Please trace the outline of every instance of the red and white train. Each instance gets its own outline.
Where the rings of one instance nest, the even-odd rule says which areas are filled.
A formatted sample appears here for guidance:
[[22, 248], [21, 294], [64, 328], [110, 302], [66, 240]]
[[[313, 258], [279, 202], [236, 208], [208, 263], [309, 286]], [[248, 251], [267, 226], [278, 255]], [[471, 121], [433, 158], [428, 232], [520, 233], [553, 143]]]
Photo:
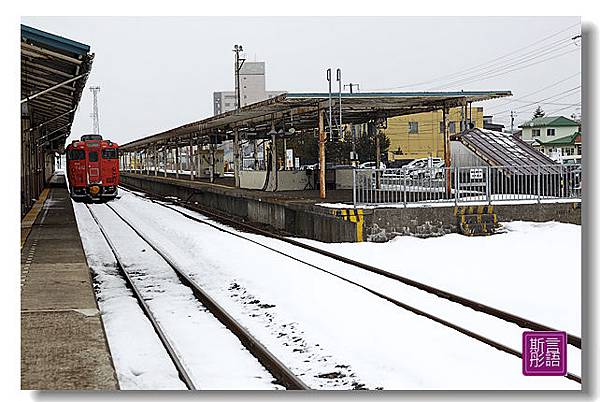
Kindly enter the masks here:
[[90, 199], [95, 200], [115, 198], [117, 194], [120, 179], [119, 170], [119, 148], [117, 144], [109, 140], [104, 140], [101, 135], [90, 134], [82, 136], [80, 140], [75, 140], [66, 147], [67, 175], [71, 196], [75, 199]]

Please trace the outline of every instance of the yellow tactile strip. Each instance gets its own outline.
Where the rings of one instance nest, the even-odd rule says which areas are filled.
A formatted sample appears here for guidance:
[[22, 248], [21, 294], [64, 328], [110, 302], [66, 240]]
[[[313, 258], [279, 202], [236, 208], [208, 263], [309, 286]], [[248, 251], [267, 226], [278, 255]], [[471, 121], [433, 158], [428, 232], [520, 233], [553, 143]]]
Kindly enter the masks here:
[[46, 200], [49, 193], [49, 189], [45, 188], [40, 195], [38, 199], [32, 207], [31, 209], [21, 221], [21, 250], [28, 237], [32, 227], [34, 223]]

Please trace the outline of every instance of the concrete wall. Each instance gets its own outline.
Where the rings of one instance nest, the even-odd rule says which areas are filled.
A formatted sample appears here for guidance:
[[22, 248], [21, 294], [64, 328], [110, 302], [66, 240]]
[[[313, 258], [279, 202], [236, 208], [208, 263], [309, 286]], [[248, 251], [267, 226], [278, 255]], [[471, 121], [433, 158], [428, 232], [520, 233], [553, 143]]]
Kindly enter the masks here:
[[333, 215], [326, 209], [309, 205], [289, 205], [285, 203], [266, 200], [258, 195], [248, 191], [230, 188], [215, 187], [204, 183], [179, 181], [175, 184], [170, 178], [137, 175], [129, 173], [122, 173], [121, 180], [123, 185], [128, 185], [157, 194], [175, 196], [183, 200], [195, 201], [200, 205], [206, 207], [256, 223], [264, 224], [279, 230], [284, 230], [292, 235], [327, 242], [352, 242], [356, 241], [357, 232], [356, 223], [344, 220]]
[[335, 181], [336, 189], [353, 189], [353, 169], [336, 169], [335, 174]]
[[[420, 237], [434, 237], [457, 231], [456, 219], [454, 215], [454, 207], [430, 207], [426, 208], [382, 208], [364, 211], [365, 223], [365, 241], [386, 241], [398, 235], [410, 235]], [[555, 203], [548, 204], [493, 205], [494, 210], [500, 222], [507, 222], [520, 220], [537, 222], [556, 221], [575, 224], [581, 224], [581, 203]]]
[[265, 171], [246, 171], [242, 170], [240, 173], [240, 187], [247, 189], [262, 189], [266, 178], [267, 172]]

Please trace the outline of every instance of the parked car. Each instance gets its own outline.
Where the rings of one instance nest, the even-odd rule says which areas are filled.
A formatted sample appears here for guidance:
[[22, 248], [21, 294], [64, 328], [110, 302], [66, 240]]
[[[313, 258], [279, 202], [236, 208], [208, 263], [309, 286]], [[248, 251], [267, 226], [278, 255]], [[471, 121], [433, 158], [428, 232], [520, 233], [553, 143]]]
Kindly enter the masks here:
[[401, 168], [404, 172], [406, 174], [412, 179], [436, 178], [438, 179], [443, 178], [445, 164], [443, 159], [439, 158], [422, 158], [414, 160]]
[[[377, 163], [378, 162], [373, 161], [370, 161], [362, 163], [359, 166], [360, 169], [376, 169]], [[380, 162], [379, 169], [386, 169], [386, 165], [382, 162]]]

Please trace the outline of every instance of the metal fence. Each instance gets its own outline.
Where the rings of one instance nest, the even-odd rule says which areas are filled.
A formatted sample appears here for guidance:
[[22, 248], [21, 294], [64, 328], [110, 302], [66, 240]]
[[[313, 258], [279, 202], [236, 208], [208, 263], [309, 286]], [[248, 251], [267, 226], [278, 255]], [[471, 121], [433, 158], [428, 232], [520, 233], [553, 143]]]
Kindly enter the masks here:
[[431, 167], [412, 170], [400, 169], [354, 169], [353, 174], [353, 205], [386, 204], [402, 205], [452, 203], [456, 204], [507, 202], [551, 202], [562, 199], [580, 199], [582, 194], [582, 170], [580, 164], [558, 165], [548, 165], [490, 166], [458, 167]]

